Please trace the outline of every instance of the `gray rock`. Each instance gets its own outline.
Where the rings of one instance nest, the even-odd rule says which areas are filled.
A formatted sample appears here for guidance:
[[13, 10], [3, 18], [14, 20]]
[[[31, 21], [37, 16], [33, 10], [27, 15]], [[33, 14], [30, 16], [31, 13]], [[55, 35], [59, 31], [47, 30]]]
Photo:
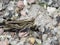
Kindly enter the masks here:
[[50, 45], [51, 41], [51, 39], [50, 38], [46, 38], [48, 39], [44, 41], [43, 44], [44, 45]]
[[4, 4], [8, 4], [10, 0], [3, 0], [3, 2]]
[[26, 38], [22, 38], [19, 43], [15, 44], [18, 45], [24, 45], [24, 43], [26, 40]]
[[56, 3], [57, 4], [55, 4], [50, 5], [54, 7], [58, 7], [60, 6]]
[[[35, 24], [39, 26], [40, 25], [44, 26], [45, 25], [49, 23], [50, 21], [51, 23], [51, 18], [47, 15], [43, 14], [42, 16], [42, 14], [38, 16], [35, 20]], [[48, 21], [48, 19], [49, 19], [49, 20]]]
[[2, 12], [0, 12], [0, 17], [2, 17], [4, 13]]
[[31, 45], [31, 44], [27, 42], [25, 45]]
[[35, 4], [34, 5], [33, 4], [29, 10], [28, 15], [24, 16], [22, 16], [21, 15], [20, 20], [26, 20], [24, 19], [28, 20], [31, 20], [32, 18], [36, 18], [38, 14], [40, 7], [39, 5]]
[[32, 7], [31, 7], [29, 12], [28, 15], [28, 16], [32, 18], [36, 18], [36, 17], [38, 14], [40, 7], [39, 5], [35, 4], [36, 5], [32, 5]]
[[52, 37], [51, 45], [58, 45], [59, 43], [57, 39], [57, 37], [53, 36], [55, 37]]
[[40, 0], [41, 3], [44, 3], [48, 5], [51, 5], [53, 1], [51, 0]]
[[33, 35], [35, 37], [39, 37], [39, 36], [38, 32], [33, 32], [32, 36]]
[[0, 10], [6, 9], [7, 6], [5, 5], [1, 2], [0, 3]]
[[10, 37], [9, 43], [13, 44], [11, 45], [16, 45], [18, 41], [17, 39], [11, 38]]
[[5, 4], [9, 3], [10, 0], [0, 0], [0, 2], [3, 2]]

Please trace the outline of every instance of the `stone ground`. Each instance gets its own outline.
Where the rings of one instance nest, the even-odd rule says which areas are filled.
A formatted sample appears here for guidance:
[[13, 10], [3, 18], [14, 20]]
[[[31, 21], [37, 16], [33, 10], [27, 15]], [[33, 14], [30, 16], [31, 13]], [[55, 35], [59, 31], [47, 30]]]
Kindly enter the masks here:
[[0, 0], [0, 45], [60, 45], [60, 0]]

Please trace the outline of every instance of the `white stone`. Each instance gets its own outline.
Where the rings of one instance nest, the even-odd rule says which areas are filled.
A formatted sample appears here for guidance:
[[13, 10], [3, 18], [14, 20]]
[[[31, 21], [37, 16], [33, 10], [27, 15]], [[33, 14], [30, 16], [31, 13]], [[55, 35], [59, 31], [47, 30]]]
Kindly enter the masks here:
[[1, 23], [5, 20], [3, 18], [0, 18], [0, 23]]
[[57, 40], [57, 37], [55, 36], [52, 38], [55, 40]]
[[42, 37], [42, 38], [44, 42], [47, 38], [47, 34], [43, 34]]
[[24, 5], [27, 6], [27, 0], [24, 0]]
[[52, 7], [47, 7], [47, 10], [50, 14], [56, 11], [56, 8]]
[[22, 14], [20, 15], [26, 16], [27, 15], [25, 11], [22, 10], [20, 13]]
[[15, 1], [10, 1], [10, 2], [7, 8], [9, 10], [14, 10], [14, 5], [15, 7], [14, 2]]
[[53, 18], [52, 24], [55, 25], [57, 24], [57, 21], [54, 19]]
[[2, 5], [4, 4], [0, 3], [0, 10], [2, 10]]
[[5, 12], [4, 16], [8, 16], [9, 14], [9, 12]]
[[36, 39], [36, 42], [40, 45], [41, 44], [41, 40], [40, 39]]
[[54, 28], [54, 32], [57, 32], [57, 28]]

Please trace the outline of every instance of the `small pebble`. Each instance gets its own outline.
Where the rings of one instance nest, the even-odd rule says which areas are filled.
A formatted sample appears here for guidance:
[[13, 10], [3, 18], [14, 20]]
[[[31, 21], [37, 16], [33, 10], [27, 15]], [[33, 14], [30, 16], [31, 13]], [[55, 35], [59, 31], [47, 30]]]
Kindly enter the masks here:
[[20, 13], [22, 14], [20, 15], [26, 16], [27, 15], [25, 11], [22, 10]]
[[21, 37], [25, 37], [29, 34], [26, 32], [19, 32], [18, 36]]
[[34, 37], [30, 37], [29, 40], [31, 44], [34, 44], [35, 42], [35, 38]]
[[14, 37], [15, 33], [16, 32], [11, 32], [11, 36]]
[[31, 4], [36, 2], [36, 0], [28, 0], [28, 3]]
[[0, 41], [0, 45], [8, 45], [8, 42], [6, 41]]
[[0, 30], [0, 36], [4, 31], [1, 27]]
[[17, 12], [18, 13], [20, 9], [17, 7], [15, 10], [15, 12]]
[[41, 40], [40, 39], [36, 39], [36, 42], [40, 45], [41, 45]]
[[47, 10], [50, 14], [56, 11], [56, 8], [52, 7], [47, 7]]
[[1, 6], [4, 4], [0, 3], [0, 9], [1, 11], [3, 7]]
[[25, 6], [23, 1], [19, 1], [18, 0], [17, 5], [20, 9], [23, 9], [24, 7]]

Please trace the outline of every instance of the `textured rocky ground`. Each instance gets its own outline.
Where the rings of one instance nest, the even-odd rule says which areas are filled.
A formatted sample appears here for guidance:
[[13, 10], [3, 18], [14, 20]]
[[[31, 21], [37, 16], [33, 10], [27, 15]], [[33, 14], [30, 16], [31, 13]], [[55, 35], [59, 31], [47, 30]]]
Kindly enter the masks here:
[[0, 0], [0, 45], [60, 45], [60, 0]]

